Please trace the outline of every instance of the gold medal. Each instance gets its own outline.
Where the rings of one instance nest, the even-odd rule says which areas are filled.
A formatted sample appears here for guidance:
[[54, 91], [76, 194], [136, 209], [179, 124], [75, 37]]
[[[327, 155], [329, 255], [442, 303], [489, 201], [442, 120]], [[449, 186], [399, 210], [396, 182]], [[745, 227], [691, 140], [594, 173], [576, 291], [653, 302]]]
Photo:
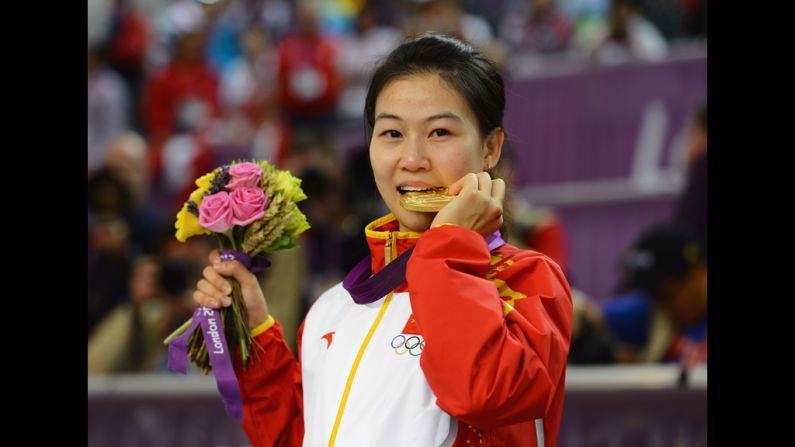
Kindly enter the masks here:
[[448, 188], [437, 188], [427, 191], [413, 191], [404, 193], [401, 197], [400, 203], [406, 210], [425, 212], [435, 212], [440, 210], [456, 196], [448, 195]]

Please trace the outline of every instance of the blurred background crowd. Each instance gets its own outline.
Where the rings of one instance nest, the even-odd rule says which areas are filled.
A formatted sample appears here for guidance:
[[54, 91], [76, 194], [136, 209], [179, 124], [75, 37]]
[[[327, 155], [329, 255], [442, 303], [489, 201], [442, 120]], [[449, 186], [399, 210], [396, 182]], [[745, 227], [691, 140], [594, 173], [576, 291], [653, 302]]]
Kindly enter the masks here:
[[[681, 54], [706, 54], [706, 0], [88, 0], [88, 141], [87, 164], [88, 220], [88, 374], [167, 371], [163, 339], [193, 313], [192, 289], [215, 241], [198, 237], [181, 244], [174, 237], [174, 219], [198, 177], [219, 165], [240, 159], [265, 159], [301, 178], [308, 200], [299, 204], [313, 227], [302, 236], [300, 249], [272, 255], [273, 267], [260, 276], [273, 315], [284, 324], [287, 341], [295, 349], [296, 328], [319, 293], [339, 281], [367, 253], [363, 225], [387, 213], [372, 182], [362, 113], [369, 77], [376, 63], [407, 36], [430, 30], [460, 38], [485, 52], [501, 67], [509, 87], [508, 129], [508, 165], [527, 149], [509, 136], [522, 125], [523, 114], [511, 112], [511, 81], [567, 73], [595, 73], [635, 66], [653, 67]], [[577, 251], [584, 243], [572, 244], [571, 229], [590, 224], [534, 199], [532, 173], [514, 177], [510, 207], [513, 223], [507, 241], [548, 254], [564, 268], [575, 290], [574, 340], [568, 361], [575, 364], [678, 362], [686, 366], [707, 362], [706, 186], [707, 111], [705, 88], [701, 97], [687, 98], [677, 161], [671, 165], [682, 180], [668, 194], [665, 210], [654, 214], [653, 221], [622, 236], [619, 254]], [[601, 280], [611, 288], [589, 286], [582, 258], [607, 266]], [[623, 98], [614, 96], [603, 103], [604, 116]], [[655, 123], [653, 106], [647, 122]]]

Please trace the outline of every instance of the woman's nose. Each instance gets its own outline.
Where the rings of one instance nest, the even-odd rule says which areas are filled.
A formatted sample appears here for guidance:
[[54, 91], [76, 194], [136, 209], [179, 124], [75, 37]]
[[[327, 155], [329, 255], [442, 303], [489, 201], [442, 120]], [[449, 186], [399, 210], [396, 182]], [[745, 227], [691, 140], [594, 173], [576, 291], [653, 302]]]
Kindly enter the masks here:
[[399, 166], [402, 169], [410, 171], [430, 170], [430, 160], [428, 159], [426, 149], [422, 141], [410, 140], [405, 143], [405, 147], [401, 154]]

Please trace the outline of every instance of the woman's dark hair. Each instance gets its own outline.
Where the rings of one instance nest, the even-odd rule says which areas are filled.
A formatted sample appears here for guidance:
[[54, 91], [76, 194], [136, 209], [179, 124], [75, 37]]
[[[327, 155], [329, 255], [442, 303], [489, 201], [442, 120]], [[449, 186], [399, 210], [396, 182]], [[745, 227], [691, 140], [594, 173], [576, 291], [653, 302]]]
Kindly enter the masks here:
[[395, 80], [418, 74], [431, 74], [436, 73], [464, 97], [477, 119], [482, 138], [487, 137], [494, 129], [502, 127], [505, 104], [504, 81], [492, 62], [475, 49], [459, 40], [436, 34], [423, 34], [406, 41], [390, 53], [376, 70], [371, 80], [365, 104], [365, 118], [371, 133], [375, 123], [375, 109], [377, 97], [387, 84]]

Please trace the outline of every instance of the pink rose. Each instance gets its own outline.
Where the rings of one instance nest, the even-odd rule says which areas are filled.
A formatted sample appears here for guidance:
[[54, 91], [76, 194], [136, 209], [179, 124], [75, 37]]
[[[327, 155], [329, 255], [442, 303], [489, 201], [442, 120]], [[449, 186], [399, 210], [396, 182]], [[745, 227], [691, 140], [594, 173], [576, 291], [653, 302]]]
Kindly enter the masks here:
[[238, 163], [231, 168], [229, 172], [230, 176], [230, 180], [225, 187], [226, 189], [231, 191], [243, 187], [258, 187], [263, 173], [261, 167], [254, 163]]
[[223, 233], [233, 226], [233, 215], [228, 192], [223, 191], [218, 193], [204, 197], [199, 208], [199, 224], [203, 227], [211, 231], [218, 233]]
[[233, 223], [236, 225], [245, 226], [261, 218], [264, 214], [268, 201], [263, 191], [258, 187], [241, 187], [234, 190], [230, 196], [231, 207], [233, 212]]

